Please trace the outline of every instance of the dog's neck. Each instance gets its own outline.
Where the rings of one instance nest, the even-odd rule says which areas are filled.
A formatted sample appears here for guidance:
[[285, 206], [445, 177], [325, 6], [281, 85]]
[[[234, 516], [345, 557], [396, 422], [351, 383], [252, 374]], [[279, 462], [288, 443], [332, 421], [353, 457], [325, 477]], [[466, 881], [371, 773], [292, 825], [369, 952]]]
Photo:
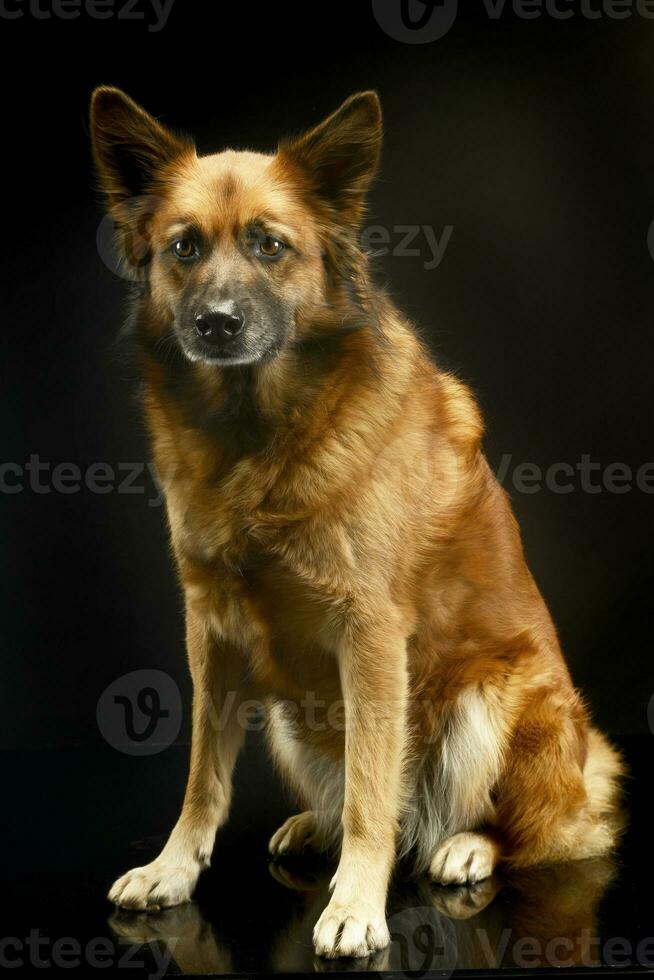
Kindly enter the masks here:
[[272, 359], [260, 364], [226, 367], [189, 362], [172, 337], [149, 341], [147, 327], [147, 298], [140, 315], [135, 316], [136, 329], [140, 332], [146, 400], [151, 426], [154, 413], [159, 430], [164, 419], [167, 428], [194, 432], [205, 448], [213, 450], [223, 471], [244, 457], [263, 452], [273, 441], [282, 439], [303, 441], [307, 418], [316, 419], [310, 408], [317, 398], [328, 414], [330, 404], [351, 393], [352, 386], [373, 381], [383, 341], [377, 318], [371, 309], [349, 302], [322, 308], [305, 316], [299, 340], [291, 343]]

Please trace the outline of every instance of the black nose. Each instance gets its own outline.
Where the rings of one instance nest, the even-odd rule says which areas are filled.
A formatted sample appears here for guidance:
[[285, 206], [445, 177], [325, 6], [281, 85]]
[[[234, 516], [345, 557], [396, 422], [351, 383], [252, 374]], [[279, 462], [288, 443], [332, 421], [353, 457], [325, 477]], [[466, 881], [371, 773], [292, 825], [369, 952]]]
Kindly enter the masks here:
[[244, 317], [240, 312], [228, 313], [210, 310], [197, 314], [195, 318], [195, 332], [207, 343], [218, 346], [237, 336], [242, 332], [244, 325]]

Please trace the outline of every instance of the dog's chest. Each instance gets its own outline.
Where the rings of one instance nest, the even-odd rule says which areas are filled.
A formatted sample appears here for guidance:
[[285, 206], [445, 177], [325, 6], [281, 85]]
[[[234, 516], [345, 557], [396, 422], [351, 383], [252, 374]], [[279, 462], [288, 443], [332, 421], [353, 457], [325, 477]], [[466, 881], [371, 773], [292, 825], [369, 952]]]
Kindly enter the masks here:
[[352, 557], [345, 535], [328, 530], [318, 517], [300, 521], [280, 521], [278, 513], [269, 518], [261, 507], [249, 509], [241, 501], [218, 495], [193, 495], [186, 488], [184, 493], [168, 492], [168, 508], [173, 540], [187, 601], [196, 614], [206, 621], [215, 635], [240, 648], [252, 661], [257, 678], [276, 691], [293, 697], [296, 685], [306, 690], [314, 675], [316, 660], [335, 650], [339, 641], [339, 607], [347, 598], [349, 581], [343, 570], [351, 567]]

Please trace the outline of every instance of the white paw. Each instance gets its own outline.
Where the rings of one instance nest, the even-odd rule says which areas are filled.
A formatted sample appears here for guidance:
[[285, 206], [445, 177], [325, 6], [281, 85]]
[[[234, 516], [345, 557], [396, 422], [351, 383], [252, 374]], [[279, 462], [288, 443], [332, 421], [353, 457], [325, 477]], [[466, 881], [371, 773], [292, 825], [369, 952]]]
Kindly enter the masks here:
[[108, 895], [109, 901], [124, 909], [154, 911], [179, 905], [189, 901], [195, 887], [200, 871], [198, 864], [194, 865], [174, 863], [160, 857], [147, 866], [132, 869], [115, 882]]
[[342, 957], [365, 957], [388, 946], [390, 938], [384, 914], [373, 910], [364, 905], [343, 905], [332, 900], [327, 906], [320, 917], [314, 929], [313, 940], [317, 955], [332, 959]]
[[498, 858], [498, 847], [487, 835], [466, 832], [457, 834], [444, 842], [438, 849], [430, 865], [430, 874], [434, 880], [444, 885], [472, 883], [483, 880], [491, 876]]
[[279, 856], [287, 854], [297, 854], [307, 849], [319, 850], [316, 832], [316, 822], [313, 812], [307, 811], [288, 818], [272, 836], [268, 845], [270, 854], [274, 856]]

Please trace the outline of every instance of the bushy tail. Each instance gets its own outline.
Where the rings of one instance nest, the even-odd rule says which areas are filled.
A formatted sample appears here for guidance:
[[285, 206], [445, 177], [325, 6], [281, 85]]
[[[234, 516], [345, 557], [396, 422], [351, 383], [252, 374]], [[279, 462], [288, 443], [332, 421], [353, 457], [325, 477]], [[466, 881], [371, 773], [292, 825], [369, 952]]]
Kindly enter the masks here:
[[626, 766], [621, 755], [601, 732], [591, 726], [589, 731], [588, 752], [584, 770], [584, 779], [588, 800], [588, 816], [590, 820], [590, 833], [583, 845], [584, 855], [589, 857], [604, 853], [613, 847], [625, 823], [625, 815], [620, 806], [621, 794], [621, 781], [626, 773]]

